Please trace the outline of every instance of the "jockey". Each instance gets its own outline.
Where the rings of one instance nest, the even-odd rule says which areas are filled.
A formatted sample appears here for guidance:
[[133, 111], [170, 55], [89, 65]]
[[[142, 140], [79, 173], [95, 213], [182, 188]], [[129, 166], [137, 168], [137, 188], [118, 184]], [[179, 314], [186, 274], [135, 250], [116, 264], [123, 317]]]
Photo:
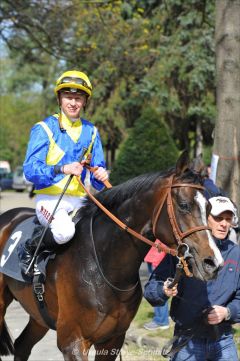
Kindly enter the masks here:
[[[86, 170], [80, 162], [80, 157], [85, 147], [86, 156], [91, 153], [91, 167], [99, 167], [90, 177], [91, 184], [95, 189], [100, 190], [104, 187], [103, 182], [108, 179], [108, 175], [105, 164], [101, 140], [97, 128], [90, 122], [79, 115], [85, 108], [92, 94], [92, 86], [88, 77], [85, 73], [75, 70], [64, 72], [58, 79], [54, 90], [59, 106], [59, 113], [51, 115], [34, 125], [32, 129], [25, 159], [23, 166], [26, 178], [35, 185], [36, 214], [41, 226], [36, 227], [32, 238], [27, 241], [25, 245], [18, 249], [21, 269], [26, 271], [30, 263], [44, 228], [47, 224], [68, 180], [71, 174], [78, 177], [84, 182], [86, 175]], [[72, 238], [75, 232], [75, 225], [69, 215], [73, 210], [82, 207], [85, 192], [75, 177], [73, 177], [55, 212], [52, 220], [49, 226], [53, 237], [46, 236], [41, 247], [49, 250], [53, 249], [59, 244], [64, 244]]]

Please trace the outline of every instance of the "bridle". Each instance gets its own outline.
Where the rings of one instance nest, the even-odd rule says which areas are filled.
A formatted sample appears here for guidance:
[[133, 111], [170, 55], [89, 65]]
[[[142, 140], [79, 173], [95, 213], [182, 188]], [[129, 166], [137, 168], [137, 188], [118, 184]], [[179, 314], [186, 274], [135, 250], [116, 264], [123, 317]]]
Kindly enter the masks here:
[[195, 184], [187, 183], [173, 183], [173, 174], [170, 178], [169, 183], [162, 188], [167, 190], [158, 205], [157, 208], [156, 214], [154, 218], [152, 223], [153, 225], [153, 233], [155, 236], [156, 232], [156, 226], [162, 209], [165, 202], [166, 200], [167, 202], [167, 211], [168, 215], [172, 228], [174, 236], [177, 242], [178, 246], [182, 244], [182, 240], [184, 239], [191, 234], [200, 231], [205, 230], [209, 230], [209, 227], [205, 226], [199, 226], [193, 227], [188, 230], [184, 232], [182, 232], [178, 224], [174, 211], [171, 192], [173, 188], [182, 187], [194, 188], [197, 189], [202, 190], [206, 189], [203, 186]]
[[[187, 257], [193, 257], [189, 252], [189, 246], [182, 241], [189, 235], [199, 231], [211, 229], [207, 226], [199, 226], [193, 227], [186, 231], [182, 232], [177, 222], [173, 206], [172, 196], [171, 192], [173, 188], [181, 187], [196, 188], [194, 189], [204, 190], [205, 188], [200, 185], [188, 183], [173, 183], [173, 179], [174, 175], [172, 175], [169, 180], [168, 184], [162, 187], [167, 190], [156, 208], [157, 210], [152, 222], [153, 226], [153, 234], [156, 235], [156, 226], [162, 209], [165, 202], [167, 202], [167, 210], [169, 221], [170, 221], [175, 239], [178, 245], [177, 247], [176, 256], [178, 257], [179, 261], [176, 268], [176, 273], [174, 279], [169, 280], [169, 288], [171, 288], [177, 283], [181, 276], [183, 270], [188, 277], [192, 277], [192, 274], [189, 270], [186, 260]], [[183, 256], [179, 255], [180, 248], [185, 247]]]

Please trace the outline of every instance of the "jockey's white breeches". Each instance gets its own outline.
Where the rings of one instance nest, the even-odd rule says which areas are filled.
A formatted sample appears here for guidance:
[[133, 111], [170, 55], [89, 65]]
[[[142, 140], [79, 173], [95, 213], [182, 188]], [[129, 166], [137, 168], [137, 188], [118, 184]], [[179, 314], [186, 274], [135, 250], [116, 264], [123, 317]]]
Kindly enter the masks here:
[[[72, 212], [75, 209], [79, 209], [83, 204], [85, 197], [77, 197], [64, 195], [59, 204], [55, 212], [52, 220], [49, 226], [53, 234], [54, 240], [59, 244], [63, 244], [69, 241], [73, 236], [75, 232], [75, 225], [68, 213]], [[39, 221], [43, 226], [47, 225], [52, 213], [55, 208], [60, 196], [51, 195], [47, 195], [38, 194], [36, 197], [36, 213]]]

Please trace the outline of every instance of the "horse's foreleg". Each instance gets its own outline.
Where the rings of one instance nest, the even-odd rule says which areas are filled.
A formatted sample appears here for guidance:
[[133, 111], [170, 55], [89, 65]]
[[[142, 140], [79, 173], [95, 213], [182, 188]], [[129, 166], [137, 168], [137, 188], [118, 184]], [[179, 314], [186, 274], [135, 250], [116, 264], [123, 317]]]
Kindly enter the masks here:
[[13, 354], [13, 343], [7, 327], [4, 321], [4, 318], [6, 311], [7, 308], [12, 301], [13, 297], [8, 288], [5, 281], [4, 275], [0, 272], [0, 355], [8, 355]]
[[125, 333], [118, 336], [112, 338], [104, 343], [98, 344], [94, 344], [95, 350], [96, 350], [95, 361], [115, 361], [120, 352], [125, 338]]
[[[68, 335], [68, 338], [63, 338], [59, 335], [61, 334], [58, 329], [58, 346], [62, 353], [63, 353], [64, 359], [66, 361], [88, 361], [88, 353], [91, 346], [91, 343], [83, 338], [84, 337], [74, 336]], [[62, 337], [63, 335], [66, 332], [63, 332]]]
[[34, 345], [43, 338], [49, 329], [38, 324], [35, 320], [30, 317], [29, 321], [25, 328], [18, 338], [16, 340], [14, 344], [15, 350], [15, 354], [14, 361], [27, 361], [31, 353], [31, 351]]

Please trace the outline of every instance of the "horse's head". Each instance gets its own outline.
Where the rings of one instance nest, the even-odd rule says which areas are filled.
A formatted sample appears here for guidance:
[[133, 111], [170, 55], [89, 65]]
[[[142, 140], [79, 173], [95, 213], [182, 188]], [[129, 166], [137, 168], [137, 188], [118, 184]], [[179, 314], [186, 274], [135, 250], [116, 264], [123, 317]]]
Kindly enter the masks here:
[[153, 221], [153, 231], [156, 237], [171, 247], [176, 248], [179, 256], [183, 257], [194, 276], [202, 280], [208, 280], [215, 277], [220, 266], [223, 266], [223, 260], [221, 255], [208, 228], [207, 223], [206, 206], [207, 202], [203, 195], [203, 191], [202, 180], [198, 163], [189, 164], [188, 155], [184, 152], [177, 162], [175, 172], [170, 176], [165, 178], [166, 184], [160, 186], [158, 194], [158, 205], [156, 208]]

